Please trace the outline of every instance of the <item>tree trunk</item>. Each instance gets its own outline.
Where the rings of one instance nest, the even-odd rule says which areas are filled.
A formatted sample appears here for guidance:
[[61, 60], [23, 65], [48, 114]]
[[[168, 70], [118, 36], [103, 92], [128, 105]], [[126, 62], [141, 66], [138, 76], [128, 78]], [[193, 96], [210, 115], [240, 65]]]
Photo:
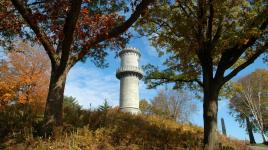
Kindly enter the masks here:
[[248, 117], [246, 117], [246, 124], [249, 137], [250, 143], [251, 144], [256, 144], [252, 129], [252, 124], [250, 122]]
[[68, 71], [67, 66], [64, 71], [59, 71], [59, 68], [53, 67], [52, 68], [51, 73], [50, 82], [47, 100], [45, 109], [44, 118], [45, 124], [45, 128], [51, 127], [55, 125], [56, 126], [60, 126], [62, 125], [63, 113], [63, 106], [64, 90], [65, 86], [66, 78]]
[[218, 92], [217, 88], [212, 88], [212, 86], [210, 87], [204, 87], [204, 100], [203, 107], [204, 131], [204, 143], [205, 149], [211, 150], [215, 150], [219, 148], [217, 132], [217, 122], [218, 104], [218, 96], [219, 92]]

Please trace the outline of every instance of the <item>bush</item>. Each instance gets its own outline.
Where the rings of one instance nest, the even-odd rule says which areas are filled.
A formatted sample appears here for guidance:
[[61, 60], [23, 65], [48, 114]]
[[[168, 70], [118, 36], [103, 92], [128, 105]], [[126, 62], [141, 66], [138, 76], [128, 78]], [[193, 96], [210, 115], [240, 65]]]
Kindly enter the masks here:
[[32, 129], [34, 124], [35, 124], [39, 121], [38, 114], [34, 108], [33, 110], [31, 105], [19, 104], [18, 105], [14, 105], [8, 106], [5, 107], [0, 109], [0, 139], [2, 140], [7, 137], [12, 136], [12, 137], [23, 136], [21, 135], [32, 133]]

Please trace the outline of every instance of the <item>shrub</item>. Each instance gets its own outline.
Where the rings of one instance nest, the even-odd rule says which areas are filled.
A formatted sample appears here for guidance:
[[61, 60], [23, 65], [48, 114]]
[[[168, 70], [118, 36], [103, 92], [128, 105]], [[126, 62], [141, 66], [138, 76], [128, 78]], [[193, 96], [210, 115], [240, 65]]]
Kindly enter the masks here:
[[10, 136], [15, 137], [21, 136], [25, 134], [30, 134], [32, 131], [33, 125], [37, 123], [39, 121], [39, 117], [40, 117], [36, 111], [38, 111], [34, 109], [33, 110], [31, 105], [22, 104], [18, 104], [18, 105], [5, 106], [5, 107], [0, 109], [0, 139], [4, 140], [3, 139]]

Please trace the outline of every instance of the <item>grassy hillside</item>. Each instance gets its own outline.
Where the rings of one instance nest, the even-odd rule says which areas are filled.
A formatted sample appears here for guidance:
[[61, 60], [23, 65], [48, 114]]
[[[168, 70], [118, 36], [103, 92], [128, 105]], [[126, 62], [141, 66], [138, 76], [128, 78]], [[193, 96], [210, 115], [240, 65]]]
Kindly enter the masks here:
[[[137, 150], [141, 149], [146, 150], [188, 150], [198, 150], [202, 148], [202, 142], [203, 132], [201, 128], [189, 125], [181, 125], [171, 120], [163, 119], [156, 116], [145, 116], [139, 115], [135, 116], [125, 113], [121, 113], [114, 109], [101, 112], [98, 111], [94, 112], [86, 111], [80, 112], [76, 114], [74, 113], [69, 114], [69, 118], [65, 120], [65, 124], [63, 129], [57, 129], [54, 131], [54, 135], [48, 138], [41, 138], [36, 135], [36, 128], [29, 129], [28, 127], [15, 134], [11, 134], [3, 139], [0, 149], [13, 150], [31, 149], [42, 150], [121, 150]], [[222, 149], [230, 150], [235, 149], [246, 149], [245, 143], [230, 139], [221, 136], [222, 145]]]

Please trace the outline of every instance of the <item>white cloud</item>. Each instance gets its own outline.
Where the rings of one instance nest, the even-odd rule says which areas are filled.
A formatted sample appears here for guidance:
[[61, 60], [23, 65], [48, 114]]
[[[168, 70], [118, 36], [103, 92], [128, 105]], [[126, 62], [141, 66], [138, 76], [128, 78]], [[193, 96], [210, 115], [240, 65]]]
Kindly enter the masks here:
[[94, 67], [88, 67], [86, 66], [88, 65], [79, 63], [74, 67], [72, 69], [69, 74], [67, 79], [65, 91], [65, 95], [75, 97], [81, 105], [85, 108], [89, 108], [91, 103], [91, 107], [96, 107], [104, 103], [104, 99], [107, 99], [108, 103], [113, 106], [118, 105], [119, 101], [119, 82], [120, 81], [115, 78], [115, 73], [105, 74], [108, 72]]
[[[65, 96], [72, 96], [76, 98], [80, 105], [81, 105], [85, 108], [90, 108], [90, 103], [92, 108], [95, 108], [104, 103], [104, 99], [107, 99], [108, 103], [113, 106], [119, 105], [120, 81], [115, 77], [115, 73], [117, 66], [115, 66], [105, 69], [100, 69], [93, 66], [89, 66], [88, 63], [82, 64], [84, 63], [79, 63], [73, 67], [69, 73], [67, 79], [65, 90]], [[140, 80], [140, 99], [144, 98], [150, 100], [155, 94], [157, 90], [151, 90], [147, 89], [145, 84]]]
[[[77, 63], [71, 70], [68, 75], [66, 85], [65, 91], [65, 95], [75, 97], [80, 104], [85, 108], [89, 108], [91, 103], [91, 107], [96, 107], [104, 103], [104, 99], [107, 99], [108, 103], [113, 106], [119, 105], [119, 101], [120, 81], [115, 77], [115, 73], [120, 64], [120, 58], [114, 59], [110, 54], [106, 62], [110, 63], [109, 68], [105, 69], [101, 69], [97, 68], [93, 65], [89, 65], [92, 63], [90, 61], [85, 63]], [[158, 63], [160, 62], [156, 51], [153, 47], [149, 46], [148, 40], [142, 39], [142, 42], [132, 45], [140, 49], [142, 54], [140, 62], [141, 66], [150, 62]], [[156, 90], [151, 90], [147, 89], [145, 84], [140, 80], [140, 99], [144, 98], [149, 100], [156, 94]]]

